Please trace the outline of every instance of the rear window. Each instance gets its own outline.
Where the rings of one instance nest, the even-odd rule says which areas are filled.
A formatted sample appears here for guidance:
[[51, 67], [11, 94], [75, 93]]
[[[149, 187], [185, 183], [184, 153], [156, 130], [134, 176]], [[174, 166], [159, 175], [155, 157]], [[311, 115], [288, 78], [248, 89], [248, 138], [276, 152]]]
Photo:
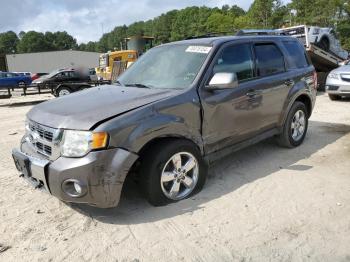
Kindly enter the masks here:
[[266, 76], [278, 73], [283, 72], [285, 71], [284, 58], [281, 52], [276, 45], [272, 44], [256, 44], [255, 46], [256, 64], [258, 76]]
[[295, 41], [283, 41], [283, 44], [286, 49], [287, 53], [287, 57], [289, 62], [289, 67], [293, 69], [300, 68], [304, 68], [309, 66], [308, 60], [307, 60], [304, 48], [297, 42]]

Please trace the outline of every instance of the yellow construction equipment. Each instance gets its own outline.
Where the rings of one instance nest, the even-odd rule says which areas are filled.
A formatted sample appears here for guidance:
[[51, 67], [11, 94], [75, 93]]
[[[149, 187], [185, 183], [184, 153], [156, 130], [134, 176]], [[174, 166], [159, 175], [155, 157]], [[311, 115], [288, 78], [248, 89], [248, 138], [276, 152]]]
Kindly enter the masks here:
[[[134, 62], [136, 61], [139, 56], [143, 54], [146, 50], [152, 47], [152, 42], [154, 38], [149, 36], [133, 36], [125, 39], [125, 45], [128, 50], [114, 51], [110, 51], [106, 53], [100, 55], [99, 60], [99, 67], [96, 68], [96, 73], [97, 77], [101, 80], [107, 80], [109, 81], [114, 79], [120, 74]], [[113, 69], [117, 64], [118, 68]], [[118, 74], [117, 76], [114, 74]]]
[[108, 52], [104, 54], [101, 54], [99, 58], [99, 66], [96, 70], [96, 74], [100, 80], [111, 80], [111, 77], [114, 63], [117, 62], [121, 61], [125, 63], [127, 63], [127, 68], [131, 64], [137, 60], [138, 54], [136, 50], [125, 50], [121, 51], [118, 51]]

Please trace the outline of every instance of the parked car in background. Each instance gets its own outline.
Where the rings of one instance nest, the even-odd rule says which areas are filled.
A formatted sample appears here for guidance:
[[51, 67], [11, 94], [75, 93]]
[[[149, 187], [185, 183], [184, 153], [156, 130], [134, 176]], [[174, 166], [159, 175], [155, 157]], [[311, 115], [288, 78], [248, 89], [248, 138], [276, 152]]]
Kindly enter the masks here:
[[340, 42], [337, 38], [336, 31], [332, 28], [324, 28], [313, 26], [312, 25], [309, 29], [308, 36], [310, 40], [310, 42], [314, 43], [321, 48], [326, 51], [328, 51], [339, 57], [343, 59], [347, 59], [348, 57], [348, 53], [346, 50], [342, 49]]
[[43, 76], [48, 75], [48, 73], [35, 73], [31, 75], [32, 81], [33, 81]]
[[12, 72], [14, 73], [21, 76], [30, 76], [33, 75], [29, 72]]
[[116, 85], [93, 88], [67, 96], [42, 103], [32, 108], [27, 115], [26, 132], [21, 141], [19, 149], [13, 149], [13, 159], [19, 172], [36, 187], [44, 190], [66, 202], [84, 203], [105, 208], [113, 207], [118, 204], [125, 179], [129, 173], [135, 174], [144, 193], [151, 204], [158, 206], [184, 199], [201, 190], [206, 180], [208, 164], [237, 150], [275, 135], [281, 146], [292, 148], [301, 145], [307, 132], [308, 124], [316, 98], [316, 72], [299, 41], [291, 37], [279, 36], [238, 36], [196, 39], [166, 44], [149, 50], [118, 78]]
[[52, 89], [53, 94], [56, 96], [62, 96], [67, 95], [73, 92], [79, 91], [83, 89], [91, 87], [91, 82], [93, 81], [91, 77], [91, 70], [84, 70], [64, 69], [60, 69], [47, 75], [45, 75], [33, 81], [33, 85], [35, 85], [41, 88], [47, 88]]
[[36, 85], [40, 86], [42, 88], [53, 88], [62, 83], [67, 82], [90, 81], [90, 76], [87, 74], [82, 74], [79, 72], [75, 70], [71, 69], [61, 69], [54, 71], [49, 74], [42, 76], [39, 78], [33, 81], [33, 84]]
[[15, 73], [7, 72], [0, 72], [0, 87], [24, 87], [30, 85], [32, 82], [32, 80], [30, 76], [23, 75], [19, 75]]
[[348, 64], [343, 66], [342, 66], [330, 72], [327, 77], [325, 90], [328, 94], [330, 99], [333, 100], [339, 100], [343, 97], [350, 97], [350, 65]]

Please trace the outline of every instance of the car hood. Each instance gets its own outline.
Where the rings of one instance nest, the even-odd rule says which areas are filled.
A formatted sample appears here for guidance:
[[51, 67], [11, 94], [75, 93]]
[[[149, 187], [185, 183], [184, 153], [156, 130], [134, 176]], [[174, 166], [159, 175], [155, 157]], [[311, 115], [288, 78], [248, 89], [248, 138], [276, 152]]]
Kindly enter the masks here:
[[50, 127], [57, 128], [88, 130], [98, 123], [107, 119], [130, 111], [165, 98], [173, 95], [176, 90], [167, 90], [117, 86], [113, 85], [96, 87], [51, 100], [40, 104], [31, 109], [27, 116], [30, 120]]
[[341, 73], [350, 74], [350, 65], [343, 65], [345, 66], [341, 66], [336, 69], [333, 70], [332, 73], [336, 73], [340, 74]]

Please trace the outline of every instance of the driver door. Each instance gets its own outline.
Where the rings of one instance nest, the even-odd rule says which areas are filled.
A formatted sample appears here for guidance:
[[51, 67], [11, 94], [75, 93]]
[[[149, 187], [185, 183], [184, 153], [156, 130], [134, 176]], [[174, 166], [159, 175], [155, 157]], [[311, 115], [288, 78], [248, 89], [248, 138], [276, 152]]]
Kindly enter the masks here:
[[203, 108], [203, 117], [202, 132], [206, 153], [211, 153], [244, 140], [251, 136], [252, 132], [259, 129], [259, 118], [261, 117], [262, 93], [259, 89], [258, 81], [255, 81], [255, 68], [253, 52], [251, 43], [241, 43], [243, 44], [226, 45], [220, 50], [214, 59], [207, 76], [206, 85], [215, 73], [236, 73], [239, 82], [238, 87], [219, 90], [209, 90], [203, 87], [199, 90]]

